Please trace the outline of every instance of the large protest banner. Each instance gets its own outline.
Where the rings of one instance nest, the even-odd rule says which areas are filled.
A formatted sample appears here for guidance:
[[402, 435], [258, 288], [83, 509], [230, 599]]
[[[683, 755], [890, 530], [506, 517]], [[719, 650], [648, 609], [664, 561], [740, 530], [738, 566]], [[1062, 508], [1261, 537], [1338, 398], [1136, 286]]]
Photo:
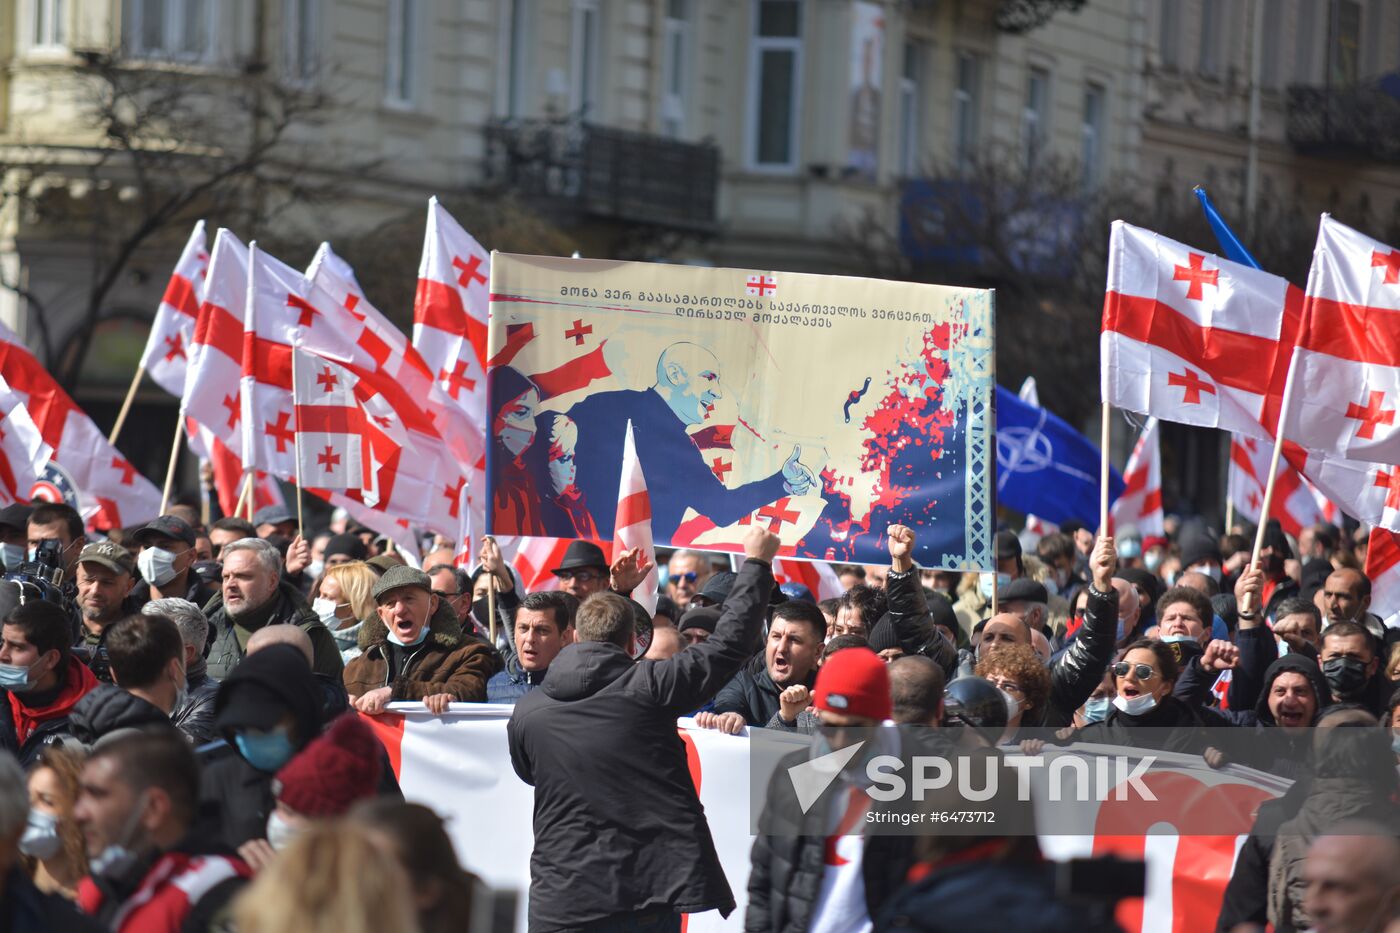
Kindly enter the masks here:
[[[1114, 854], [1147, 862], [1146, 897], [1121, 903], [1115, 916], [1128, 933], [1192, 933], [1213, 928], [1237, 852], [1262, 801], [1282, 795], [1290, 782], [1235, 764], [1212, 770], [1197, 756], [1114, 747], [1082, 745], [1044, 751], [1049, 762], [1061, 757], [1092, 763], [1122, 754], [1134, 763], [1150, 753], [1153, 763], [1143, 780], [1159, 799], [1150, 805], [1117, 791], [1122, 775], [1112, 777], [1103, 803], [1068, 800], [1052, 795], [1049, 765], [1027, 770], [1043, 852], [1057, 861]], [[433, 807], [445, 819], [461, 862], [494, 888], [518, 892], [517, 929], [524, 931], [532, 844], [533, 790], [517, 778], [510, 761], [506, 728], [513, 706], [455, 703], [443, 717], [427, 713], [420, 704], [401, 703], [382, 716], [365, 717], [383, 741], [406, 799]], [[690, 719], [678, 723], [719, 858], [739, 907], [727, 919], [712, 911], [687, 917], [686, 933], [736, 933], [743, 930], [753, 826], [751, 753], [771, 758], [775, 743], [794, 749], [810, 745], [810, 737], [760, 730], [754, 738], [695, 728]], [[648, 792], [644, 783], [634, 788], [639, 800]], [[1208, 825], [1213, 835], [1200, 835], [1199, 828]]]
[[880, 564], [889, 559], [881, 538], [888, 524], [903, 523], [919, 529], [917, 561], [925, 567], [987, 570], [992, 565], [993, 301], [990, 291], [832, 276], [494, 254], [492, 262], [488, 366], [488, 533], [567, 538], [613, 536], [625, 433], [630, 421], [648, 487], [655, 544], [737, 552], [747, 525], [760, 520], [783, 538], [783, 556]]

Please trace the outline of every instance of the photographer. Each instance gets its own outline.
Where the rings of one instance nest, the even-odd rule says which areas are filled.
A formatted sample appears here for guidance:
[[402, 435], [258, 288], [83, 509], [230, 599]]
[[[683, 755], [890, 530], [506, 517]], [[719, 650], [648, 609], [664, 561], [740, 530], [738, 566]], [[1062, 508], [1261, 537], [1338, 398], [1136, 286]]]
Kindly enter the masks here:
[[61, 584], [65, 597], [70, 601], [74, 601], [76, 597], [75, 575], [80, 553], [87, 544], [83, 521], [76, 510], [64, 503], [44, 503], [34, 508], [28, 519], [27, 540], [30, 561], [34, 559], [34, 554], [42, 542], [51, 540], [59, 542], [60, 548], [59, 566], [63, 573]]

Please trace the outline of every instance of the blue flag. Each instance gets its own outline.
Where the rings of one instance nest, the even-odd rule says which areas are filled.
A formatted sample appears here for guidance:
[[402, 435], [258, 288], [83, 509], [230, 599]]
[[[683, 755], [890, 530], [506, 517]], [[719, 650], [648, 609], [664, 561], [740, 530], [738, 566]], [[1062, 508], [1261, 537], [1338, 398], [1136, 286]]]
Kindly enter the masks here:
[[[1047, 410], [1027, 403], [1005, 388], [997, 386], [997, 500], [999, 504], [1023, 513], [1031, 513], [1057, 524], [1074, 518], [1093, 528], [1099, 524], [1099, 481], [1101, 461], [1099, 448], [1064, 421]], [[1110, 502], [1123, 492], [1124, 482], [1117, 470], [1110, 470]]]
[[1223, 255], [1231, 261], [1258, 269], [1262, 268], [1250, 252], [1246, 249], [1220, 215], [1203, 187], [1197, 186], [1194, 190], [1201, 204], [1207, 220], [1221, 248]]

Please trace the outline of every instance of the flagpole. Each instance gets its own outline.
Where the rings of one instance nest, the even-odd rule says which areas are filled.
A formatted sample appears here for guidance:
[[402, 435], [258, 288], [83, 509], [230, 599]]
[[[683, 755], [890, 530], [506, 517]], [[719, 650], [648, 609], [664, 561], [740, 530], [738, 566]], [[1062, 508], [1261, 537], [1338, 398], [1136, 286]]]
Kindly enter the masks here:
[[488, 607], [490, 640], [492, 647], [496, 648], [497, 629], [496, 606], [496, 589], [497, 583], [494, 571], [488, 570], [488, 591], [487, 595]]
[[114, 424], [108, 437], [108, 444], [115, 445], [132, 405], [137, 391], [146, 371], [144, 365], [138, 365]]
[[252, 477], [251, 470], [245, 474], [245, 479], [236, 504], [231, 517], [237, 518], [244, 510], [245, 504], [251, 492], [252, 486]]
[[295, 472], [294, 470], [298, 533], [298, 537], [304, 537], [303, 516], [302, 471], [302, 448], [300, 419], [296, 396], [296, 388], [299, 384], [297, 373], [297, 358], [299, 354], [299, 341], [292, 344], [291, 364], [293, 388], [294, 440]]
[[166, 514], [172, 491], [175, 473], [178, 461], [181, 442], [184, 432], [184, 417], [177, 417], [177, 424], [163, 489], [160, 510], [161, 515]]
[[1109, 457], [1111, 405], [1105, 401], [1102, 405], [1100, 492], [1100, 515], [1099, 536], [1104, 536], [1108, 534], [1109, 517], [1109, 496], [1110, 462]]
[[[1294, 369], [1290, 366], [1279, 410], [1277, 430], [1266, 484], [1249, 567], [1257, 566], [1262, 548], [1264, 536], [1271, 510], [1276, 480], [1284, 442], [1284, 427], [1291, 404], [1294, 387]], [[1246, 613], [1252, 608], [1248, 595], [1239, 610]]]

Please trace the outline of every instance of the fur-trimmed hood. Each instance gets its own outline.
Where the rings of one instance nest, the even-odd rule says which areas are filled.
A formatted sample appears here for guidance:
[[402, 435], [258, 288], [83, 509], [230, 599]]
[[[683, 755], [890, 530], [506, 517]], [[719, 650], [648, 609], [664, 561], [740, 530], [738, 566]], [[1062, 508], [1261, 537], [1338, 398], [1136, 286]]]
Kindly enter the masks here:
[[[464, 644], [465, 640], [460, 623], [448, 602], [440, 598], [437, 610], [429, 621], [429, 639], [442, 648], [454, 650]], [[388, 629], [376, 613], [363, 621], [359, 628], [358, 646], [365, 652], [371, 648], [388, 644]]]

